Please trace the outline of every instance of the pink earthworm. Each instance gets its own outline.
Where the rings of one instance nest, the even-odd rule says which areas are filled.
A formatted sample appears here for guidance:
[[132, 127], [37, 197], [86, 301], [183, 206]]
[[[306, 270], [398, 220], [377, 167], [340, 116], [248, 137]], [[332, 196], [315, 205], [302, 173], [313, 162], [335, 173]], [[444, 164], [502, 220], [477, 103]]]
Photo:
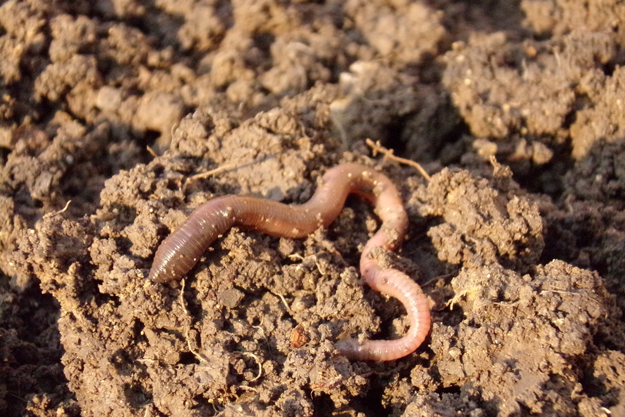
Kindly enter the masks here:
[[374, 204], [376, 213], [382, 222], [381, 228], [366, 244], [361, 257], [360, 268], [364, 280], [372, 289], [398, 299], [406, 309], [410, 325], [408, 333], [398, 340], [367, 340], [362, 343], [355, 339], [338, 340], [336, 347], [338, 353], [351, 359], [383, 361], [395, 360], [414, 352], [424, 340], [430, 330], [431, 320], [426, 297], [417, 283], [398, 270], [381, 268], [373, 256], [374, 249], [381, 247], [387, 250], [396, 250], [405, 237], [408, 221], [398, 190], [386, 176], [360, 164], [347, 163], [328, 170], [312, 198], [304, 204], [290, 206], [282, 203], [252, 197], [229, 195], [216, 198], [197, 208], [179, 228], [162, 242], [157, 251], [149, 275], [149, 279], [161, 283], [180, 279], [189, 272], [212, 243], [234, 225], [247, 230], [259, 231], [274, 237], [301, 238], [313, 233], [318, 227], [326, 227], [337, 217], [350, 193], [358, 194]]

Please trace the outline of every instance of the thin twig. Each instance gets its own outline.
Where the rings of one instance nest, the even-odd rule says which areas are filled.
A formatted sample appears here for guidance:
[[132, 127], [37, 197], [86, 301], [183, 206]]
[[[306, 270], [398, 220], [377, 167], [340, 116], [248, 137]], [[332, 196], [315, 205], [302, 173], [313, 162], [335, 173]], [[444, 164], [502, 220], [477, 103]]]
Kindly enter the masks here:
[[179, 298], [181, 299], [179, 301], [183, 309], [183, 310], [187, 316], [191, 316], [190, 315], [186, 307], [186, 304], [184, 300], [184, 292], [186, 280], [183, 278], [181, 281], [181, 286]]
[[159, 157], [157, 153], [149, 146], [146, 146], [147, 151], [155, 158], [158, 158]]
[[44, 215], [44, 218], [47, 218], [55, 216], [59, 214], [61, 214], [68, 210], [68, 208], [71, 202], [69, 199], [63, 209], [59, 210], [55, 212]]
[[201, 173], [193, 175], [187, 178], [187, 181], [193, 181], [199, 179], [205, 178], [233, 169], [241, 167], [234, 163], [230, 163], [232, 164], [226, 164], [214, 169]]
[[189, 337], [190, 329], [187, 329], [186, 333], [185, 334], [185, 340], [186, 338], [188, 348], [191, 353], [198, 358], [199, 361], [205, 363], [209, 362], [209, 360], [191, 346], [190, 340]]
[[263, 370], [262, 364], [258, 356], [250, 352], [236, 351], [232, 352], [234, 353], [253, 357], [257, 363], [259, 367], [259, 371], [257, 376], [250, 380], [250, 382], [256, 381], [257, 380], [262, 376]]
[[231, 170], [239, 169], [247, 164], [240, 164], [232, 163], [230, 164], [226, 164], [205, 172], [193, 175], [186, 178], [183, 184], [182, 189], [183, 193], [186, 192], [187, 187], [196, 180], [205, 178], [222, 173]]
[[285, 306], [287, 310], [290, 314], [293, 314], [290, 307], [287, 302], [284, 296], [284, 295], [281, 294], [270, 290], [271, 293], [279, 297]]
[[243, 385], [237, 385], [236, 388], [237, 388], [249, 391], [258, 392], [258, 390], [256, 388]]
[[366, 139], [366, 144], [372, 148], [373, 152], [373, 156], [376, 156], [378, 152], [383, 154], [385, 158], [388, 158], [397, 162], [413, 167], [418, 170], [421, 175], [429, 182], [431, 178], [423, 168], [420, 164], [414, 161], [402, 158], [394, 155], [392, 150], [390, 150], [382, 146], [379, 141], [374, 142], [370, 139]]
[[437, 281], [447, 279], [452, 277], [455, 276], [458, 271], [454, 271], [456, 272], [441, 275], [434, 277], [422, 284], [421, 283], [421, 287], [424, 287], [429, 285]]
[[[189, 335], [191, 329], [189, 325], [185, 333], [185, 338], [189, 350], [193, 355], [197, 357], [199, 361], [205, 363], [209, 362], [207, 358], [192, 347], [190, 342]], [[184, 311], [186, 316], [191, 317], [189, 312], [186, 307], [186, 304], [184, 298], [184, 292], [186, 280], [182, 278], [181, 285], [179, 301]]]

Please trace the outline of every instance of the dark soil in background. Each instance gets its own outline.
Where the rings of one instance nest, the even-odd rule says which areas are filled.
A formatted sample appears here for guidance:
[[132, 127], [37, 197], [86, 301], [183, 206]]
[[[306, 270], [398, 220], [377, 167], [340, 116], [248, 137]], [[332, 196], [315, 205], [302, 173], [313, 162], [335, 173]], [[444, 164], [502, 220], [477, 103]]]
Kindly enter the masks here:
[[[625, 325], [620, 307], [625, 301], [625, 63], [625, 5], [617, 1], [538, 0], [453, 2], [392, 0], [304, 1], [252, 0], [62, 1], [2, 1], [0, 8], [0, 371], [0, 414], [4, 416], [332, 416], [609, 416], [625, 415]], [[164, 286], [145, 281], [157, 245], [196, 207], [217, 194], [243, 193], [295, 204], [308, 200], [325, 169], [344, 161], [359, 161], [385, 171], [401, 189], [411, 221], [410, 234], [394, 262], [421, 283], [432, 304], [433, 328], [426, 342], [411, 356], [387, 364], [349, 361], [334, 354], [333, 343], [343, 336], [398, 337], [407, 328], [402, 307], [359, 284], [359, 250], [379, 224], [369, 205], [352, 197], [335, 223], [303, 240], [278, 239], [234, 229], [218, 241], [182, 283]], [[422, 163], [433, 177], [429, 183], [408, 167], [381, 158], [363, 143], [367, 137]], [[218, 174], [193, 177], [219, 167]]]

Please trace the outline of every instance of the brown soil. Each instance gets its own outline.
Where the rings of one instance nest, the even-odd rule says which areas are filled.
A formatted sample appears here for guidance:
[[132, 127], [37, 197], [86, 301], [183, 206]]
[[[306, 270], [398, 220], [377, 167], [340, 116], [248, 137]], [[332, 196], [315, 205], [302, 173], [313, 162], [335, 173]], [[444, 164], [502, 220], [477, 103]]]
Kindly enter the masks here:
[[[1, 416], [530, 416], [625, 416], [625, 323], [620, 306], [625, 304], [625, 8], [619, 1], [531, 0], [474, 2], [385, 0], [312, 1], [244, 0], [143, 0], [8, 0], [0, 4], [0, 380]], [[378, 224], [370, 206], [351, 197], [337, 221], [303, 240], [280, 239], [234, 229], [218, 241], [181, 284], [161, 285], [145, 281], [157, 245], [194, 208], [218, 194], [251, 194], [288, 203], [302, 203], [312, 196], [318, 178], [331, 166], [354, 159], [381, 169], [399, 185], [411, 220], [410, 234], [394, 262], [421, 283], [432, 305], [433, 331], [416, 353], [388, 364], [349, 361], [333, 352], [334, 342], [345, 335], [395, 338], [407, 328], [402, 307], [361, 285], [357, 269], [359, 251]], [[404, 157], [421, 161], [433, 177], [428, 183], [412, 168], [375, 156], [363, 141], [378, 140]]]

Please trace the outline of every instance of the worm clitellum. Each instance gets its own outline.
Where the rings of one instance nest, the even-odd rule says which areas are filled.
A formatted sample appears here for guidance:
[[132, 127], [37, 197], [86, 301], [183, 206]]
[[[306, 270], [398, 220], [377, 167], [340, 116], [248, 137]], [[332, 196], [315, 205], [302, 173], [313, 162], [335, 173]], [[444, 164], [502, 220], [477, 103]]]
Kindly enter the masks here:
[[398, 299], [406, 309], [410, 324], [409, 333], [397, 340], [367, 340], [361, 343], [354, 339], [343, 339], [336, 344], [337, 352], [351, 359], [386, 361], [401, 358], [415, 351], [429, 332], [431, 320], [426, 297], [419, 286], [405, 274], [395, 269], [384, 269], [379, 266], [374, 256], [374, 249], [379, 247], [394, 251], [403, 241], [409, 222], [398, 191], [386, 176], [360, 164], [347, 163], [329, 170], [323, 177], [320, 185], [311, 199], [302, 205], [291, 206], [276, 202], [247, 196], [229, 195], [216, 198], [197, 208], [181, 227], [164, 240], [158, 249], [148, 279], [161, 283], [180, 279], [190, 271], [210, 245], [231, 227], [236, 225], [248, 230], [259, 231], [275, 237], [301, 238], [313, 233], [318, 227], [326, 227], [338, 216], [349, 193], [360, 195], [375, 205], [375, 211], [383, 223], [381, 228], [366, 244], [361, 257], [360, 266], [361, 273], [366, 283], [375, 290]]

